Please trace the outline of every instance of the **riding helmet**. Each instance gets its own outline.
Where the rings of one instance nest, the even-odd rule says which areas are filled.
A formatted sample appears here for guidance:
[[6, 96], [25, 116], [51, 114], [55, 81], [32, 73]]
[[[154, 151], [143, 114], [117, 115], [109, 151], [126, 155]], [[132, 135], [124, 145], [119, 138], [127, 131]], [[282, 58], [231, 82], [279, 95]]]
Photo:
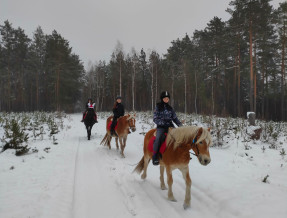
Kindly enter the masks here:
[[121, 99], [123, 98], [121, 96], [117, 96], [116, 99], [116, 100]]
[[170, 98], [170, 95], [168, 91], [163, 91], [160, 96], [160, 99], [162, 99], [166, 97]]

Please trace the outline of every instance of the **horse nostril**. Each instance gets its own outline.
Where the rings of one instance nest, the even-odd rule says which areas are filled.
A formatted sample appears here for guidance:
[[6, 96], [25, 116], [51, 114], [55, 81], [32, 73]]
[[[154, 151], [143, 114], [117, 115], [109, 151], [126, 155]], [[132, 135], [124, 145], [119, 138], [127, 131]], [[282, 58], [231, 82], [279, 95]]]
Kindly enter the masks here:
[[210, 160], [209, 159], [205, 159], [204, 162], [205, 166], [206, 165], [210, 163]]

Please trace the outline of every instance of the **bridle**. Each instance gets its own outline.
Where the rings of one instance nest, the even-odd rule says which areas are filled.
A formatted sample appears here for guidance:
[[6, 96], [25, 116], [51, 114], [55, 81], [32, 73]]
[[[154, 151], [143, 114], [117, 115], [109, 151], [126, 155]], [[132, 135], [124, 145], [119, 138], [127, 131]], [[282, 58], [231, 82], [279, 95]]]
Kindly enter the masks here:
[[135, 120], [135, 118], [136, 117], [132, 116], [127, 119], [129, 127], [130, 128], [135, 128], [135, 124], [134, 126], [133, 124]]
[[192, 148], [193, 143], [197, 151], [197, 155], [196, 153], [191, 153], [191, 152], [189, 153], [198, 157], [200, 153], [199, 152], [198, 145], [196, 144], [197, 140], [197, 137], [195, 137], [192, 142], [191, 146]]

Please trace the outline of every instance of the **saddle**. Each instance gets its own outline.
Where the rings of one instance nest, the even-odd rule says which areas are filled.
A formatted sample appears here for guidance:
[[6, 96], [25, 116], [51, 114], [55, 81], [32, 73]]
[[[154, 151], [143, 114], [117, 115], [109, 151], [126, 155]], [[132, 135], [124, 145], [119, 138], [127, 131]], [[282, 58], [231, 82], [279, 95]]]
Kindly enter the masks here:
[[[111, 130], [111, 126], [112, 122], [111, 120], [108, 124], [108, 130]], [[115, 127], [115, 131], [116, 130], [118, 126], [118, 122], [117, 122]]]
[[[96, 111], [90, 111], [93, 112], [93, 118], [95, 123], [99, 122], [97, 120], [97, 116], [95, 112]], [[88, 110], [84, 113], [83, 118], [83, 120], [85, 120], [88, 114], [89, 110]]]
[[[148, 150], [152, 152], [153, 152], [153, 145], [156, 138], [156, 130], [154, 134], [151, 138], [150, 138], [148, 146]], [[167, 133], [165, 133], [165, 137], [162, 137], [164, 138], [160, 140], [162, 141], [161, 144], [160, 149], [159, 151], [162, 155], [166, 149], [166, 137]]]

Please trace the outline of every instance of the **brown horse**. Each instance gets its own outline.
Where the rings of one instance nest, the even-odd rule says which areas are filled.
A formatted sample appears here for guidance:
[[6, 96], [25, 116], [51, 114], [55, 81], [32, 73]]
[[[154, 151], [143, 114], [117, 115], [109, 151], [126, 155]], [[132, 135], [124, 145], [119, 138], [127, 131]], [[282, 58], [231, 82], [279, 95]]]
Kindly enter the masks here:
[[[211, 141], [210, 129], [203, 128], [194, 126], [186, 126], [170, 130], [167, 135], [166, 142], [167, 146], [165, 151], [162, 155], [162, 159], [160, 159], [160, 181], [161, 189], [166, 189], [164, 181], [164, 169], [166, 168], [167, 179], [168, 187], [168, 199], [172, 201], [176, 201], [173, 195], [172, 188], [173, 179], [172, 176], [172, 170], [177, 169], [181, 171], [186, 183], [186, 191], [184, 203], [183, 205], [184, 209], [190, 207], [190, 202], [191, 194], [190, 190], [191, 186], [191, 180], [189, 174], [189, 167], [190, 155], [189, 151], [192, 149], [197, 157], [200, 163], [205, 166], [209, 164], [211, 160], [209, 152], [209, 148]], [[144, 155], [134, 170], [134, 171], [140, 174], [143, 170], [143, 172], [140, 178], [145, 179], [147, 175], [146, 171], [153, 154], [148, 148], [149, 140], [154, 136], [156, 129], [152, 129], [145, 135], [144, 142]]]
[[[136, 129], [135, 125], [136, 121], [135, 119], [135, 115], [128, 115], [130, 114], [118, 118], [117, 123], [115, 130], [118, 136], [119, 137], [115, 137], [117, 150], [119, 149], [118, 140], [120, 141], [121, 151], [122, 158], [123, 157], [125, 157], [124, 152], [124, 151], [126, 144], [127, 136], [129, 133], [129, 129], [131, 129], [133, 133]], [[111, 150], [111, 145], [110, 145], [112, 137], [110, 133], [110, 130], [109, 125], [113, 118], [113, 116], [109, 116], [106, 122], [106, 134], [100, 144], [107, 145]]]

